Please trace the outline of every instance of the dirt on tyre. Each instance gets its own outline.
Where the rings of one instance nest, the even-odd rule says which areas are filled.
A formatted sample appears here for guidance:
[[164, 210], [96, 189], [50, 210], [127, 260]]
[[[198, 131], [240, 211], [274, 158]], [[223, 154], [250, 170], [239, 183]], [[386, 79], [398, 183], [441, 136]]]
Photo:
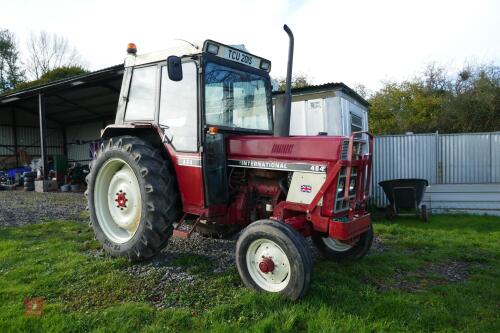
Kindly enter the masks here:
[[356, 239], [355, 239], [350, 242], [342, 242], [342, 241], [330, 238], [328, 235], [316, 233], [311, 236], [313, 243], [323, 257], [330, 260], [339, 261], [337, 262], [343, 261], [360, 259], [365, 256], [371, 247], [373, 241], [374, 235], [372, 226], [370, 224], [370, 229], [362, 234]]
[[239, 236], [236, 246], [236, 262], [239, 273], [245, 285], [249, 288], [259, 292], [272, 292], [279, 293], [292, 300], [300, 299], [307, 291], [310, 283], [312, 268], [312, 258], [308, 247], [303, 236], [286, 224], [273, 220], [259, 220], [246, 227]]
[[91, 224], [97, 239], [108, 253], [115, 256], [124, 256], [134, 261], [148, 259], [162, 250], [166, 245], [173, 230], [172, 224], [178, 219], [181, 212], [180, 198], [173, 169], [169, 161], [165, 160], [160, 151], [148, 143], [138, 138], [130, 136], [122, 136], [105, 140], [90, 166], [90, 172], [87, 178], [88, 187], [86, 192], [90, 214]]

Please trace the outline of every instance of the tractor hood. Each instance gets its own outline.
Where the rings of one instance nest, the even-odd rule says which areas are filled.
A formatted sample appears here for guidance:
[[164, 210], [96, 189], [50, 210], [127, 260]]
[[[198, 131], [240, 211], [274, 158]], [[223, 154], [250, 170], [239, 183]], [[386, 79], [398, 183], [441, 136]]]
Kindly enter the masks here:
[[254, 160], [271, 162], [276, 160], [281, 161], [288, 161], [293, 163], [302, 162], [313, 162], [325, 164], [339, 160], [344, 140], [344, 137], [338, 136], [305, 136], [283, 137], [261, 136], [238, 136], [229, 136], [227, 144], [228, 160]]

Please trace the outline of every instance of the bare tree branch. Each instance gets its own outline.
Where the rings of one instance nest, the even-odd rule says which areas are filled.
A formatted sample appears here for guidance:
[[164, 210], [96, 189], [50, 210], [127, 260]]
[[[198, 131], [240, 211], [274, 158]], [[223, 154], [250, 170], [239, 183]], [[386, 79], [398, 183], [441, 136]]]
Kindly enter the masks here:
[[68, 41], [64, 36], [48, 33], [45, 31], [41, 31], [38, 33], [31, 33], [27, 43], [28, 55], [27, 64], [27, 71], [33, 79], [39, 79], [42, 75], [55, 68], [75, 66], [85, 67], [83, 59], [76, 49], [70, 45]]

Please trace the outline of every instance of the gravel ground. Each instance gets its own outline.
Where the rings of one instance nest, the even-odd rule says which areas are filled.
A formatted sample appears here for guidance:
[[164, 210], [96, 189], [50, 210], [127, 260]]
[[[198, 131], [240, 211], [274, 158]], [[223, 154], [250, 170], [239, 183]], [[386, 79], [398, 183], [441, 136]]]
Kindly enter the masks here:
[[20, 190], [15, 191], [0, 191], [0, 226], [18, 226], [39, 223], [45, 220], [71, 220], [79, 222], [86, 222], [88, 219], [86, 211], [87, 201], [83, 194], [79, 193], [67, 193], [49, 192], [45, 193], [31, 192], [27, 192]]

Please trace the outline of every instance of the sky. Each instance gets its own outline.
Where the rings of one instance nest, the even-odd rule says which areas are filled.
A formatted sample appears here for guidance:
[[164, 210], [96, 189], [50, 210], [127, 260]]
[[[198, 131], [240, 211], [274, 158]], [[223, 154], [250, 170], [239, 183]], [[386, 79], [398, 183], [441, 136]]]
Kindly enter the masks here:
[[500, 63], [500, 1], [474, 0], [420, 0], [378, 1], [336, 0], [220, 0], [134, 1], [78, 0], [64, 1], [0, 0], [0, 28], [7, 28], [16, 34], [20, 49], [24, 52], [29, 34], [43, 30], [65, 36], [80, 53], [91, 71], [123, 63], [127, 43], [134, 42], [138, 48], [138, 54], [178, 46], [179, 38], [194, 42], [211, 39], [227, 44], [244, 44], [251, 53], [272, 60], [272, 77], [285, 76], [288, 50], [288, 38], [282, 27], [284, 23], [289, 25], [295, 36], [294, 73], [305, 73], [315, 85], [330, 82], [343, 82], [350, 86], [362, 84], [372, 91], [380, 88], [382, 81], [410, 79], [422, 71], [427, 64], [434, 63], [446, 66], [452, 72], [465, 63]]

